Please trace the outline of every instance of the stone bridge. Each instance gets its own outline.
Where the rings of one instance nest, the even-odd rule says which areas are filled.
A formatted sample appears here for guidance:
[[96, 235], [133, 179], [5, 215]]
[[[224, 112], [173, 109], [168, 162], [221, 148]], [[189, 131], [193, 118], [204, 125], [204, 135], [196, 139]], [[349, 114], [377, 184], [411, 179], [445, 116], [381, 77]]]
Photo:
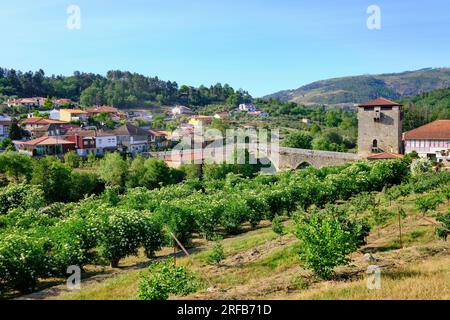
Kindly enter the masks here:
[[315, 150], [302, 149], [279, 147], [272, 150], [267, 151], [267, 148], [258, 148], [260, 155], [264, 153], [267, 157], [274, 165], [278, 171], [293, 169], [298, 169], [310, 165], [317, 168], [325, 166], [336, 165], [362, 160], [358, 155], [353, 153], [335, 152]]
[[[245, 145], [251, 156], [251, 163], [256, 163], [257, 160], [264, 164], [271, 164], [271, 172], [276, 172], [286, 170], [298, 169], [310, 165], [317, 168], [325, 166], [336, 165], [362, 160], [357, 154], [351, 153], [336, 152], [313, 150], [289, 148], [274, 146], [249, 144], [251, 145]], [[163, 152], [149, 152], [144, 155], [151, 157], [155, 157], [165, 160], [168, 165], [172, 167], [177, 167], [183, 163], [200, 163], [204, 161], [207, 163], [222, 163], [227, 159], [234, 159], [230, 157], [237, 148], [244, 148], [244, 146], [235, 145], [236, 149], [223, 147], [188, 150], [178, 150]]]

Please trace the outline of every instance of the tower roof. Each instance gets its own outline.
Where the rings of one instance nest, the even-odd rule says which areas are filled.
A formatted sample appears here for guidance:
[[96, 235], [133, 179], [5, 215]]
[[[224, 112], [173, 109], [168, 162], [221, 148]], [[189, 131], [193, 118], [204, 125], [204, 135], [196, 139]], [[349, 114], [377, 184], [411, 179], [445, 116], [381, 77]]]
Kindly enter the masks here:
[[365, 107], [384, 106], [401, 106], [401, 104], [399, 104], [393, 101], [380, 97], [380, 98], [375, 99], [365, 103], [359, 104], [358, 107]]

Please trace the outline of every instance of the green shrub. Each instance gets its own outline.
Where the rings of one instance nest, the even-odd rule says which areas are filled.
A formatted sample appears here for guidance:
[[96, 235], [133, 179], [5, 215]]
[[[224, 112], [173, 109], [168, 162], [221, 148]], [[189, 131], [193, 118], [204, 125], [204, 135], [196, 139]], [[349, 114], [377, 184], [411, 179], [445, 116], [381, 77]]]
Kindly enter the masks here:
[[171, 294], [184, 296], [197, 291], [200, 287], [200, 283], [195, 273], [190, 272], [183, 266], [175, 267], [172, 259], [168, 259], [162, 261], [156, 262], [151, 265], [148, 270], [142, 273], [139, 284], [138, 298], [142, 300], [167, 300]]
[[282, 223], [282, 220], [280, 216], [276, 216], [272, 221], [272, 231], [278, 235], [280, 236], [284, 234], [284, 227]]
[[0, 241], [0, 291], [4, 291], [8, 288], [17, 290], [23, 293], [31, 292], [35, 288], [38, 277], [46, 275], [47, 271], [48, 262], [45, 250], [43, 244], [43, 239], [25, 235], [17, 230], [14, 233], [3, 235]]
[[128, 211], [119, 208], [106, 210], [98, 221], [99, 235], [98, 241], [99, 251], [102, 257], [110, 261], [112, 267], [117, 267], [120, 260], [129, 255], [136, 255], [139, 247], [144, 246], [146, 250], [147, 255], [151, 257], [156, 250], [160, 249], [164, 240], [161, 221], [158, 217], [147, 212], [142, 212], [130, 210]]
[[225, 258], [224, 249], [222, 242], [222, 238], [218, 237], [216, 237], [215, 242], [212, 249], [210, 254], [208, 255], [207, 262], [210, 264], [218, 264]]
[[32, 186], [24, 184], [11, 184], [6, 187], [0, 190], [0, 214], [6, 214], [10, 209], [19, 208], [26, 210], [27, 209], [38, 209], [44, 205], [44, 193], [40, 188], [36, 186]]
[[347, 255], [357, 249], [360, 235], [357, 229], [352, 227], [352, 224], [348, 224], [347, 220], [341, 219], [341, 220], [331, 215], [315, 211], [310, 214], [299, 216], [297, 223], [296, 235], [302, 241], [302, 249], [300, 255], [306, 265], [319, 276], [325, 279], [329, 279], [332, 275], [334, 267], [348, 263], [349, 259]]

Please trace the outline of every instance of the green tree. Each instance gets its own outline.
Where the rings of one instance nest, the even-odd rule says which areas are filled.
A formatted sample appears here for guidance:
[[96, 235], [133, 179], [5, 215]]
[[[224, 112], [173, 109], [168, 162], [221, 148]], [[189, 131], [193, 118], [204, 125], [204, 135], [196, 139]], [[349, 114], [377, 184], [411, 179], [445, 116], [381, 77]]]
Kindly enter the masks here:
[[312, 147], [312, 143], [313, 137], [307, 133], [302, 131], [299, 131], [291, 133], [283, 140], [283, 146], [286, 147], [304, 149], [311, 149]]
[[297, 222], [296, 236], [302, 241], [302, 249], [300, 256], [307, 266], [315, 272], [319, 276], [325, 279], [329, 279], [332, 275], [334, 267], [348, 263], [349, 259], [347, 255], [357, 249], [357, 237], [353, 230], [349, 230], [346, 221], [342, 221], [331, 215], [314, 212], [309, 215], [301, 215]]
[[34, 162], [34, 168], [32, 176], [31, 183], [35, 185], [40, 185], [45, 194], [47, 201], [52, 202], [64, 202], [70, 200], [71, 180], [71, 176], [72, 170], [66, 165], [54, 157], [45, 157]]
[[32, 175], [33, 169], [33, 162], [32, 158], [26, 155], [17, 152], [11, 151], [7, 151], [0, 154], [0, 173], [4, 173], [9, 180], [14, 182], [25, 181], [30, 181]]
[[22, 139], [23, 135], [23, 132], [19, 125], [18, 121], [16, 118], [12, 118], [9, 130], [9, 138], [13, 140], [18, 140]]
[[106, 186], [112, 187], [123, 188], [125, 185], [128, 170], [126, 161], [122, 158], [120, 154], [116, 153], [108, 153], [100, 162], [99, 168], [98, 170], [100, 179], [105, 182]]
[[64, 155], [64, 162], [69, 166], [72, 168], [77, 168], [80, 166], [81, 162], [82, 161], [80, 156], [74, 151], [73, 150], [68, 152]]

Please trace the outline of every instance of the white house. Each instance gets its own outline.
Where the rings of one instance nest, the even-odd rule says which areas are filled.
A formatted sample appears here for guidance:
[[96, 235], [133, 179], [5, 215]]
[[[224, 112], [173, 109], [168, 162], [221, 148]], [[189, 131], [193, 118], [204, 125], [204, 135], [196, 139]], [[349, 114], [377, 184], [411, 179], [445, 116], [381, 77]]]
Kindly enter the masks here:
[[7, 118], [2, 118], [4, 117], [0, 118], [0, 141], [4, 139], [9, 137], [9, 130], [11, 122], [11, 120]]
[[255, 106], [251, 103], [244, 103], [239, 105], [239, 110], [242, 111], [253, 112], [257, 110]]
[[103, 154], [108, 151], [113, 151], [117, 149], [117, 137], [115, 133], [113, 131], [109, 130], [101, 130], [97, 132], [95, 139], [95, 146], [99, 154]]
[[193, 114], [193, 111], [189, 108], [185, 106], [179, 105], [178, 105], [171, 109], [173, 110], [171, 111], [173, 116], [182, 115], [184, 114], [187, 115]]
[[48, 112], [49, 116], [49, 119], [59, 120], [60, 118], [60, 114], [59, 110], [55, 109], [52, 110]]
[[403, 134], [403, 138], [404, 150], [406, 154], [415, 151], [419, 154], [419, 156], [424, 158], [426, 157], [441, 162], [445, 160], [450, 161], [449, 153], [450, 147], [450, 120], [437, 120], [433, 122], [407, 132]]

